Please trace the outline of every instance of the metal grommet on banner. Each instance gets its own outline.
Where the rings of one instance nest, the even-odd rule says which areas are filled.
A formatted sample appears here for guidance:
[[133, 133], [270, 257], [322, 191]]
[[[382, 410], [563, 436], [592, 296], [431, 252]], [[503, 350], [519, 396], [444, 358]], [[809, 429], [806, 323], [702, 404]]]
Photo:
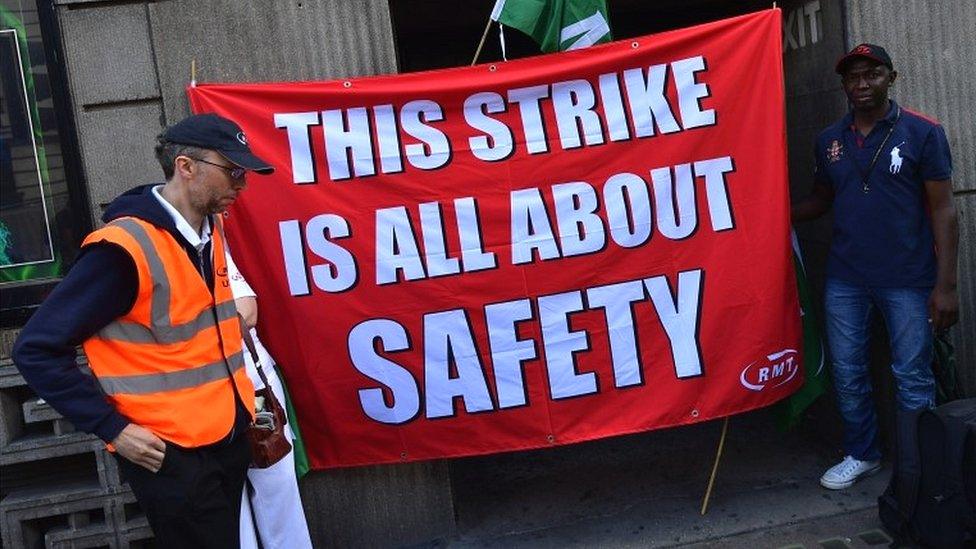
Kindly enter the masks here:
[[555, 439], [554, 435], [550, 434], [549, 433], [546, 438], [549, 443], [555, 443]]
[[632, 49], [636, 49], [639, 47], [639, 43], [637, 41], [633, 41], [631, 44]]
[[488, 66], [489, 71], [494, 72], [497, 70], [497, 66], [494, 64], [492, 64]]
[[350, 81], [345, 81], [344, 80], [343, 85], [345, 88], [350, 88], [352, 84]]
[[407, 452], [402, 452], [400, 453], [400, 457], [402, 460], [406, 460], [408, 456]]
[[698, 409], [694, 409], [691, 411], [691, 415], [694, 419], [695, 418], [699, 417], [700, 413]]

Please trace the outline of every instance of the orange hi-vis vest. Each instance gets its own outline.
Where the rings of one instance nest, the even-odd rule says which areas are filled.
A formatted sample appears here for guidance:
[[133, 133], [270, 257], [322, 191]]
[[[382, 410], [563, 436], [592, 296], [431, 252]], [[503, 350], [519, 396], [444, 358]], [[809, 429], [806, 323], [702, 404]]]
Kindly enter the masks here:
[[228, 435], [233, 426], [237, 409], [231, 376], [247, 408], [255, 390], [244, 369], [240, 326], [227, 274], [222, 227], [219, 216], [214, 216], [216, 228], [212, 235], [214, 286], [213, 293], [183, 247], [171, 233], [148, 222], [134, 217], [118, 218], [87, 236], [82, 246], [105, 242], [120, 246], [132, 257], [138, 272], [137, 297], [130, 311], [112, 322], [82, 344], [91, 368], [109, 399], [124, 417], [148, 429], [163, 439], [184, 447], [198, 447], [216, 442]]

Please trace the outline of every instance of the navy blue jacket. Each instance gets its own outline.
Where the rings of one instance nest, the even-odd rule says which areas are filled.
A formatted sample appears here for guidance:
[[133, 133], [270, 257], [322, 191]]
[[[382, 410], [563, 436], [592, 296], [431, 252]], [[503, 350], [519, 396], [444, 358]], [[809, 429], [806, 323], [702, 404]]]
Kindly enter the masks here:
[[[30, 319], [15, 342], [12, 359], [30, 387], [80, 430], [93, 433], [106, 442], [113, 441], [129, 422], [107, 399], [95, 379], [78, 368], [75, 361], [77, 346], [117, 318], [126, 314], [135, 302], [138, 286], [138, 275], [135, 264], [126, 251], [114, 244], [98, 243], [83, 248], [74, 265]], [[113, 200], [102, 217], [105, 223], [122, 216], [137, 217], [169, 231], [183, 246], [196, 265], [197, 252], [178, 231], [172, 218], [153, 195], [151, 189], [154, 185], [146, 185], [132, 189]]]

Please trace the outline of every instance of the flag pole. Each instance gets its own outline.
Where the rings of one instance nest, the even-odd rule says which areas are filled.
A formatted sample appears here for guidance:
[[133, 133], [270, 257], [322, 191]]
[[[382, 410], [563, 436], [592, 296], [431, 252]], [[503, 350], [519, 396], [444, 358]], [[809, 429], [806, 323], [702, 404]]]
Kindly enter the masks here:
[[487, 36], [490, 29], [491, 24], [493, 20], [489, 17], [488, 21], [485, 28], [479, 44], [473, 59], [471, 63], [471, 67], [475, 65], [479, 57], [481, 52]]
[[704, 497], [700, 513], [703, 517], [706, 514], [709, 501], [716, 475], [720, 459], [722, 454], [727, 432], [729, 421], [729, 417], [725, 417], [720, 438], [717, 448], [717, 451]]

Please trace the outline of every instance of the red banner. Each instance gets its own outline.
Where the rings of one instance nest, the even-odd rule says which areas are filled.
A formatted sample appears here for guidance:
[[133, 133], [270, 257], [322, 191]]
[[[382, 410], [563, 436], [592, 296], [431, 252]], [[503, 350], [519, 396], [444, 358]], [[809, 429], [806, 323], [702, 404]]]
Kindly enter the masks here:
[[468, 68], [324, 82], [202, 85], [188, 89], [193, 111], [222, 113], [240, 123], [254, 152], [278, 167], [272, 177], [250, 176], [248, 189], [230, 211], [228, 226], [234, 257], [259, 295], [261, 336], [282, 365], [297, 408], [313, 468], [411, 461], [543, 447], [702, 421], [768, 405], [798, 389], [801, 333], [788, 227], [788, 195], [779, 10], [772, 10], [700, 26], [559, 54]]

